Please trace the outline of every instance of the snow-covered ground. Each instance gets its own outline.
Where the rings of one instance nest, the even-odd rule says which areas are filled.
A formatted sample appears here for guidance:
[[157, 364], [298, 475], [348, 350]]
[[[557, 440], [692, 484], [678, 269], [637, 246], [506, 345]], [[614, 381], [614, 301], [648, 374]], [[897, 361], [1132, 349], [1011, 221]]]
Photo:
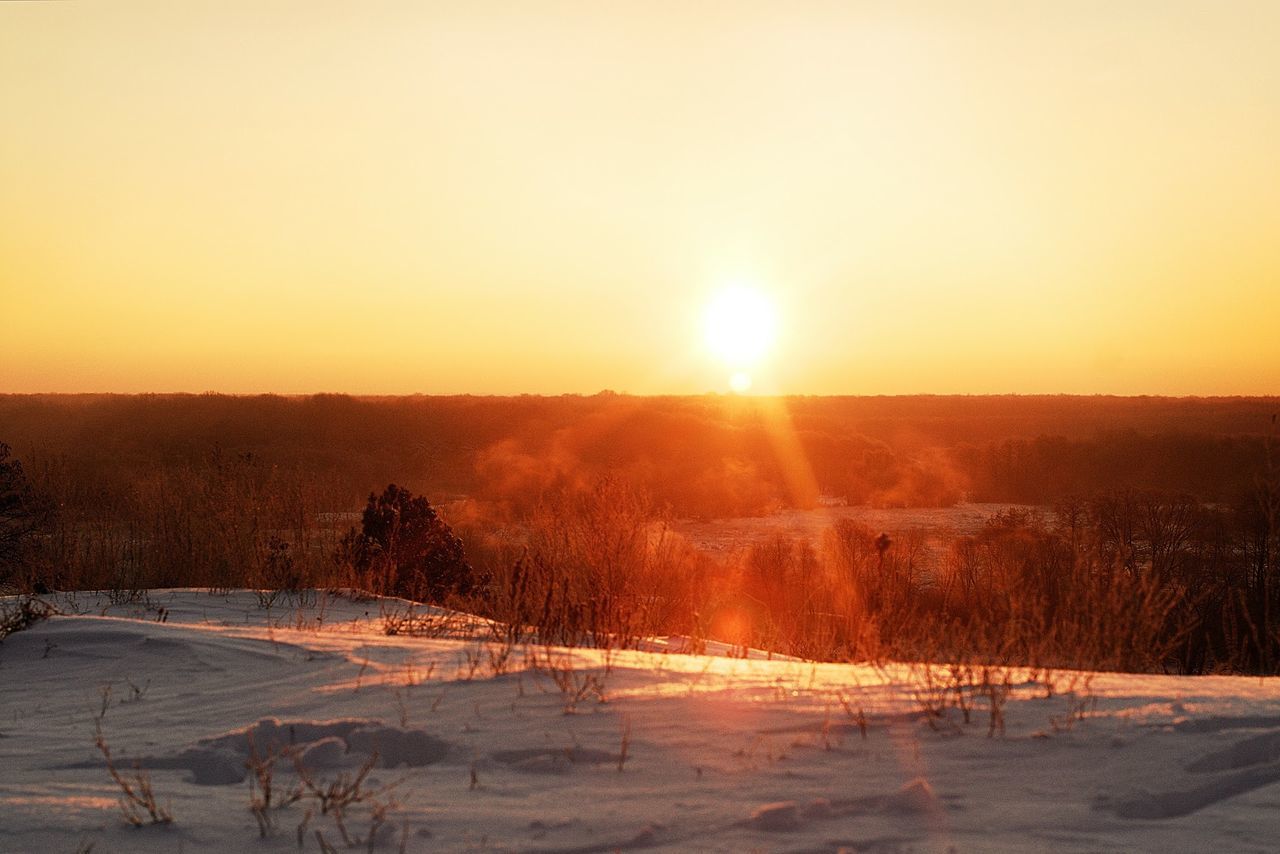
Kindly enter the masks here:
[[821, 507], [814, 509], [782, 509], [768, 516], [707, 520], [681, 519], [673, 524], [673, 529], [702, 551], [729, 552], [777, 537], [807, 540], [811, 545], [820, 546], [824, 537], [839, 520], [849, 520], [874, 530], [896, 534], [923, 532], [931, 539], [942, 540], [958, 535], [970, 535], [979, 531], [995, 514], [1011, 510], [1043, 512], [1047, 509], [1034, 505], [999, 503], [962, 503], [950, 507], [928, 508], [879, 508], [862, 505]]
[[[1002, 734], [991, 732], [990, 697], [1004, 686], [983, 687], [976, 675], [936, 671], [932, 689], [921, 666], [814, 665], [795, 661], [590, 650], [505, 649], [461, 636], [484, 627], [475, 621], [435, 626], [442, 638], [385, 634], [386, 616], [403, 603], [320, 594], [301, 603], [281, 597], [268, 610], [253, 592], [153, 591], [150, 605], [108, 605], [85, 593], [63, 607], [81, 614], [53, 617], [0, 642], [0, 852], [142, 852], [347, 850], [343, 831], [357, 850], [674, 851], [1275, 851], [1280, 844], [1280, 679], [1012, 672]], [[138, 762], [173, 823], [130, 827], [119, 808], [120, 791], [94, 741], [98, 725], [124, 782], [136, 782]], [[272, 769], [272, 806], [264, 810], [265, 839], [249, 804], [262, 793], [246, 764]], [[310, 785], [287, 806], [301, 766]], [[367, 842], [375, 811], [382, 828]], [[927, 709], [947, 705], [941, 720]]]

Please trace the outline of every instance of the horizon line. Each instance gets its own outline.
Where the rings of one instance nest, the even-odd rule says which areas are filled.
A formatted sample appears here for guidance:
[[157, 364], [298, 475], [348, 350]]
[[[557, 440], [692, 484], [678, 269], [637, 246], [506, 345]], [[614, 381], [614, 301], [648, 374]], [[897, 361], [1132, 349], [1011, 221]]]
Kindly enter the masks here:
[[24, 391], [20, 392], [0, 391], [0, 398], [35, 397], [156, 397], [171, 398], [194, 397], [252, 398], [271, 397], [286, 399], [300, 399], [322, 397], [359, 399], [460, 398], [512, 399], [519, 398], [578, 398], [613, 397], [642, 399], [697, 398], [723, 398], [729, 400], [758, 400], [804, 398], [822, 399], [935, 398], [1018, 398], [1034, 399], [1057, 398], [1096, 399], [1230, 400], [1280, 400], [1280, 392], [1247, 394], [1231, 393], [1203, 394], [1084, 392], [958, 392], [830, 393], [741, 393], [713, 390], [698, 392], [641, 393], [603, 389], [595, 392], [392, 392], [388, 393], [337, 391], [286, 392], [276, 391], [237, 392], [212, 390], [195, 391]]

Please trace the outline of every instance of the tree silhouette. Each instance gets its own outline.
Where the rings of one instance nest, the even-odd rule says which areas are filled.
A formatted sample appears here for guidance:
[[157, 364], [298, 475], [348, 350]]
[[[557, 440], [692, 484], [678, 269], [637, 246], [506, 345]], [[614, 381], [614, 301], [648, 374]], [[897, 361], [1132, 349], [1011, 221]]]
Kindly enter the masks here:
[[351, 530], [339, 546], [339, 559], [347, 562], [368, 582], [382, 592], [414, 599], [439, 602], [451, 594], [470, 594], [477, 586], [474, 572], [465, 557], [462, 543], [424, 497], [414, 495], [408, 490], [390, 483], [381, 495], [371, 494], [363, 514], [361, 531]]
[[0, 582], [17, 577], [19, 569], [24, 567], [29, 556], [29, 550], [39, 532], [45, 528], [52, 515], [52, 507], [49, 501], [36, 493], [31, 486], [19, 461], [11, 457], [10, 446], [0, 442]]

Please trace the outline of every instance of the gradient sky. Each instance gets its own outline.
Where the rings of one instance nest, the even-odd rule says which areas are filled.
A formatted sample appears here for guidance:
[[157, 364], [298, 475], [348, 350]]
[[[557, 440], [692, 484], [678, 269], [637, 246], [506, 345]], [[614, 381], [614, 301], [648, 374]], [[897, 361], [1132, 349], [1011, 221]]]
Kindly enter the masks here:
[[709, 353], [701, 331], [704, 306], [727, 283], [751, 283], [777, 305], [777, 345], [756, 371], [756, 390], [795, 393], [1034, 393], [1277, 394], [1280, 379], [1280, 2], [491, 3], [324, 3], [0, 3], [0, 391], [160, 391], [422, 393], [697, 392], [725, 389], [729, 370]]

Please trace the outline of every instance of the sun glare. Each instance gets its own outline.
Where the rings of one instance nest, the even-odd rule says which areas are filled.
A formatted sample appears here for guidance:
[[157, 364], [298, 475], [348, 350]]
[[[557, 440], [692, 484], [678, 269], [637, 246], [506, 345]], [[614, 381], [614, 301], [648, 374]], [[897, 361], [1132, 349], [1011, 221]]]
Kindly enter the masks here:
[[[750, 386], [750, 376], [741, 370], [759, 363], [772, 347], [776, 333], [776, 315], [772, 303], [759, 291], [741, 286], [732, 286], [715, 295], [707, 308], [705, 333], [707, 345], [711, 352], [730, 367], [737, 369], [731, 381], [735, 391], [743, 391]], [[745, 381], [744, 388], [737, 387]]]

